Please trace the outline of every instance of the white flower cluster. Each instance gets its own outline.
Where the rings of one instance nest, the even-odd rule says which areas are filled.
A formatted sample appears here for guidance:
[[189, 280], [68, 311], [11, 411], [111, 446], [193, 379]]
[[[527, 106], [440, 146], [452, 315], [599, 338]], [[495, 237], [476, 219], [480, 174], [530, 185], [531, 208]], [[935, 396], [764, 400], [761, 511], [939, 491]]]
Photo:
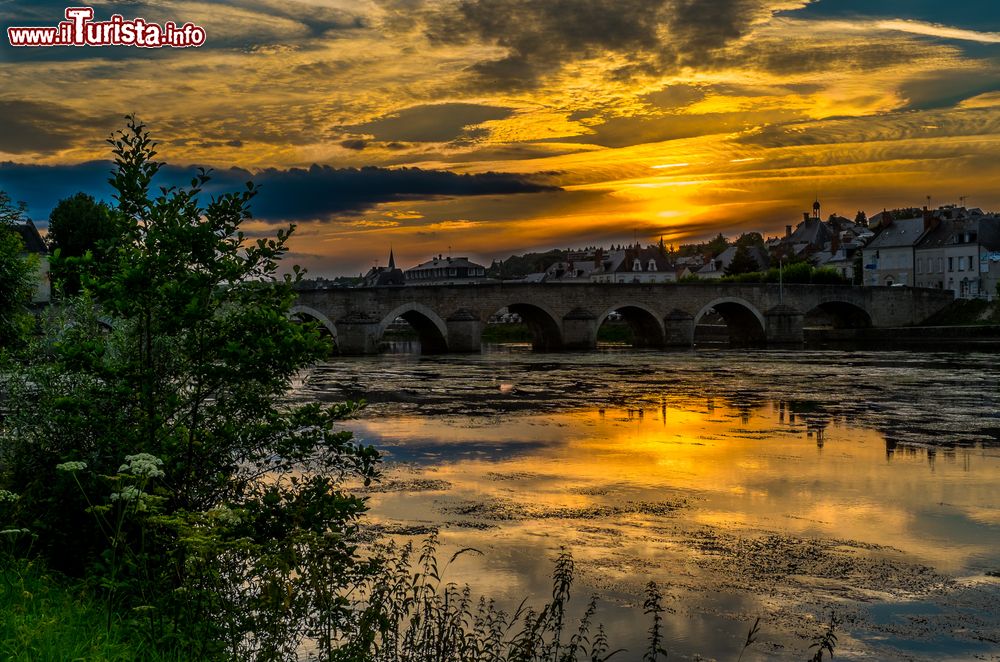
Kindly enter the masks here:
[[127, 473], [136, 476], [151, 478], [156, 478], [164, 476], [164, 472], [160, 468], [163, 464], [162, 460], [148, 453], [139, 453], [134, 455], [128, 455], [125, 457], [126, 463], [121, 465], [119, 469], [119, 473]]
[[134, 486], [128, 486], [119, 492], [115, 492], [110, 495], [110, 500], [113, 502], [119, 501], [126, 502], [131, 502], [140, 498], [143, 492]]
[[86, 462], [80, 461], [70, 461], [55, 465], [57, 470], [67, 472], [76, 472], [85, 470], [87, 466]]
[[12, 492], [6, 490], [0, 489], [0, 503], [7, 502], [13, 502], [18, 499], [18, 495]]
[[131, 503], [135, 502], [138, 511], [146, 511], [148, 506], [158, 500], [154, 496], [144, 492], [135, 486], [129, 486], [124, 488], [119, 492], [112, 492], [109, 499], [113, 502]]

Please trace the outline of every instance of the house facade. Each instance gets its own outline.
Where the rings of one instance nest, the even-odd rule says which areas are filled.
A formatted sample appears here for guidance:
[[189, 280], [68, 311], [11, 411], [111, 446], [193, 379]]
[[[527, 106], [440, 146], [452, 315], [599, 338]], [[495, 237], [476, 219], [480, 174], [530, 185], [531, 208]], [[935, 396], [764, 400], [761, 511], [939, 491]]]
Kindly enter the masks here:
[[959, 213], [952, 217], [942, 218], [926, 235], [916, 247], [914, 269], [917, 286], [952, 290], [957, 298], [996, 297], [996, 286], [1000, 276], [1000, 217], [979, 213], [975, 210], [970, 214]]
[[675, 267], [658, 248], [633, 246], [622, 250], [611, 251], [598, 258], [596, 266], [590, 273], [590, 281], [598, 283], [653, 283], [676, 282], [678, 277]]
[[881, 223], [878, 232], [863, 248], [862, 258], [864, 273], [862, 284], [869, 286], [889, 286], [898, 285], [915, 286], [915, 247], [930, 227], [931, 220], [928, 214], [913, 218], [894, 219], [887, 216]]
[[486, 267], [472, 262], [466, 257], [454, 257], [440, 255], [403, 272], [405, 285], [428, 285], [465, 284], [486, 281]]

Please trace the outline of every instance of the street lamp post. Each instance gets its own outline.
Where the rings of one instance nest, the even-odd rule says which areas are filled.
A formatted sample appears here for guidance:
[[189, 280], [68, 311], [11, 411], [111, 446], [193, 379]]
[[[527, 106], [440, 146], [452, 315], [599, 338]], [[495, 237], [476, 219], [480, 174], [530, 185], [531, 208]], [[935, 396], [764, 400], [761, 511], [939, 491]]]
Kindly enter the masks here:
[[783, 304], [783, 258], [779, 258], [779, 304]]

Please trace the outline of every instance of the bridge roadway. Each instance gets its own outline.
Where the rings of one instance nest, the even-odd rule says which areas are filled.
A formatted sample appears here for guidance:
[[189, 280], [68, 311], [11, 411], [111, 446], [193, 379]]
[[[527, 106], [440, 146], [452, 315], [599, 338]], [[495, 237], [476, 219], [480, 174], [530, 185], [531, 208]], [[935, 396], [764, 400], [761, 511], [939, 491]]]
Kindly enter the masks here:
[[534, 349], [544, 351], [591, 349], [597, 346], [597, 330], [610, 313], [618, 311], [632, 328], [636, 347], [691, 347], [694, 341], [694, 330], [706, 314], [713, 310], [725, 320], [733, 346], [801, 344], [807, 320], [819, 319], [836, 327], [898, 327], [918, 324], [953, 301], [952, 292], [934, 289], [901, 287], [859, 287], [839, 285], [700, 283], [624, 284], [537, 284], [492, 282], [483, 284], [339, 289], [300, 289], [292, 315], [316, 320], [331, 333], [341, 354], [376, 354], [386, 328], [400, 316], [411, 324], [419, 336], [423, 353], [480, 352], [482, 331], [490, 318], [503, 309], [519, 315], [532, 331]]

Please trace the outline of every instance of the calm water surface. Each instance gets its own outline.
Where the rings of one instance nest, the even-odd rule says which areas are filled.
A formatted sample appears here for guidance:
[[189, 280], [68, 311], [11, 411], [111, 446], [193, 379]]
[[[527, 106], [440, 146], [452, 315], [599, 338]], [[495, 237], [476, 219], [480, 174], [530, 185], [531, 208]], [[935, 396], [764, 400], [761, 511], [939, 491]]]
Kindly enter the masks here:
[[515, 608], [524, 596], [539, 602], [549, 594], [553, 558], [564, 545], [577, 560], [576, 602], [581, 610], [592, 592], [602, 597], [600, 615], [616, 643], [633, 651], [617, 659], [639, 659], [647, 622], [641, 611], [643, 585], [652, 578], [665, 588], [670, 659], [736, 659], [749, 624], [760, 615], [763, 634], [743, 659], [801, 659], [832, 610], [842, 621], [837, 659], [1000, 660], [1000, 578], [1000, 504], [1000, 370], [995, 355], [837, 352], [728, 352], [672, 353], [619, 350], [574, 354], [533, 354], [525, 347], [507, 346], [475, 356], [424, 357], [405, 353], [340, 360], [314, 369], [299, 390], [299, 398], [326, 401], [365, 398], [370, 405], [348, 427], [385, 452], [384, 480], [370, 492], [371, 520], [385, 534], [418, 541], [439, 531], [445, 560], [452, 550], [472, 546], [484, 553], [463, 556], [445, 572], [448, 578]]

